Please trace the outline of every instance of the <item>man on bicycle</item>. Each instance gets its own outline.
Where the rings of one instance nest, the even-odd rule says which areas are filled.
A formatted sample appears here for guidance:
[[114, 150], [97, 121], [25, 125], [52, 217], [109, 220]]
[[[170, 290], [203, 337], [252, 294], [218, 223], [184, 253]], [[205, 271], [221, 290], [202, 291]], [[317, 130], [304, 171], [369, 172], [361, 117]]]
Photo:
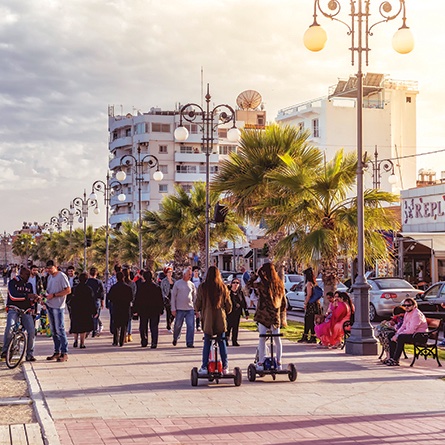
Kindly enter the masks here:
[[20, 314], [13, 308], [16, 307], [28, 312], [22, 315], [22, 323], [28, 335], [28, 341], [26, 355], [26, 361], [35, 361], [34, 355], [35, 335], [35, 331], [34, 320], [31, 311], [34, 301], [39, 297], [33, 291], [32, 286], [28, 281], [30, 275], [30, 271], [27, 267], [22, 267], [18, 276], [10, 280], [8, 284], [7, 311], [8, 309], [7, 319], [1, 356], [2, 359], [6, 358], [6, 353], [11, 337], [12, 326], [17, 323]]

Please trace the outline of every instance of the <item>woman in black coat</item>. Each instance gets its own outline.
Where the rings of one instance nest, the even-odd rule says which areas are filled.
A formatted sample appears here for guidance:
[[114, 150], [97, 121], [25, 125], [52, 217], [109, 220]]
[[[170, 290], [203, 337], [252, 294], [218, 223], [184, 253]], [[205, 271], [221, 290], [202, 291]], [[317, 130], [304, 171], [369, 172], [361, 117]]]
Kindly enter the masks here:
[[112, 303], [113, 335], [113, 346], [123, 346], [128, 322], [130, 307], [133, 300], [133, 292], [130, 286], [124, 283], [124, 276], [122, 272], [117, 272], [116, 277], [117, 283], [112, 286], [108, 294], [108, 298]]
[[160, 317], [163, 312], [164, 305], [161, 288], [152, 281], [153, 276], [151, 271], [144, 271], [143, 276], [144, 282], [139, 283], [137, 290], [133, 306], [133, 310], [134, 314], [139, 316], [140, 321], [139, 325], [139, 329], [141, 340], [141, 347], [148, 347], [148, 323], [150, 327], [151, 339], [151, 349], [157, 348]]
[[81, 273], [79, 277], [79, 284], [74, 288], [71, 300], [71, 331], [74, 335], [74, 340], [73, 347], [77, 348], [79, 333], [80, 335], [80, 348], [85, 348], [85, 339], [87, 333], [93, 331], [94, 328], [93, 317], [97, 314], [93, 290], [85, 284], [88, 277], [86, 273]]
[[240, 346], [238, 342], [238, 335], [240, 319], [243, 312], [247, 320], [249, 315], [247, 308], [247, 306], [241, 286], [240, 280], [238, 278], [234, 278], [231, 283], [230, 290], [230, 298], [232, 302], [232, 310], [227, 316], [227, 322], [226, 343], [229, 339], [232, 332], [232, 346]]

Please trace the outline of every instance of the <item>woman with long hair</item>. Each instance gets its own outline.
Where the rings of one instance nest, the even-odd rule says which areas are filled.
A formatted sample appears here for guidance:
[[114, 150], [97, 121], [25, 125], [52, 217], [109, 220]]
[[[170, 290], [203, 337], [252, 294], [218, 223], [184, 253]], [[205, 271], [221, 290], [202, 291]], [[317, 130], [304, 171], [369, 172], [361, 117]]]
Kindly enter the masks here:
[[124, 279], [124, 283], [128, 285], [131, 288], [133, 296], [133, 300], [131, 303], [129, 312], [128, 317], [127, 332], [124, 339], [124, 342], [132, 342], [132, 311], [131, 307], [132, 307], [136, 292], [136, 284], [131, 278], [130, 274], [130, 270], [127, 268], [123, 268], [122, 271]]
[[[258, 299], [257, 308], [254, 319], [258, 324], [259, 335], [260, 334], [258, 347], [259, 359], [257, 366], [257, 370], [262, 370], [266, 354], [266, 338], [262, 337], [269, 329], [272, 334], [279, 334], [281, 326], [287, 326], [286, 313], [286, 306], [285, 290], [283, 280], [279, 277], [273, 264], [269, 263], [265, 263], [258, 271], [258, 275], [259, 281], [257, 281], [257, 276], [253, 275], [248, 284], [258, 290]], [[282, 346], [281, 338], [275, 335], [274, 340], [276, 348], [276, 355], [278, 370], [281, 370]]]
[[305, 298], [304, 307], [305, 311], [304, 322], [304, 330], [302, 338], [297, 342], [302, 343], [306, 342], [309, 343], [316, 343], [315, 326], [315, 315], [321, 314], [321, 306], [315, 294], [314, 296], [314, 289], [316, 285], [316, 281], [313, 270], [312, 268], [308, 268], [303, 272], [305, 277], [306, 284], [305, 285]]
[[225, 333], [227, 329], [227, 322], [226, 315], [232, 311], [232, 305], [227, 287], [224, 283], [218, 269], [214, 266], [210, 266], [207, 272], [205, 280], [198, 286], [197, 297], [195, 304], [195, 311], [200, 312], [200, 316], [202, 323], [202, 329], [204, 333], [204, 342], [202, 358], [202, 365], [198, 372], [200, 374], [208, 374], [207, 370], [211, 345], [211, 338], [216, 334], [223, 368], [223, 374], [229, 373], [228, 364], [227, 348], [225, 338]]

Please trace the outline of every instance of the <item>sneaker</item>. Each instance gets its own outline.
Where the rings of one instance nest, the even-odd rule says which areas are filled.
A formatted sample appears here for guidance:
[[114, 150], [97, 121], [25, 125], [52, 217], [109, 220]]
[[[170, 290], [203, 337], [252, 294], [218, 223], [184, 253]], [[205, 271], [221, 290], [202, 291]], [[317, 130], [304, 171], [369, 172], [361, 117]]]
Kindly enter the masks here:
[[64, 362], [68, 360], [68, 354], [65, 353], [64, 355], [63, 353], [57, 358], [57, 362]]
[[60, 358], [61, 354], [59, 353], [54, 353], [53, 355], [46, 358], [46, 359], [50, 361], [54, 360], [58, 360]]
[[230, 374], [229, 368], [228, 367], [224, 367], [226, 368], [223, 368], [222, 373], [223, 375], [227, 375]]
[[281, 363], [277, 363], [277, 369], [278, 371], [282, 371], [283, 367], [282, 369], [282, 364]]
[[302, 337], [301, 339], [296, 342], [298, 343], [307, 343], [308, 341], [306, 337]]
[[264, 369], [264, 365], [261, 363], [257, 363], [256, 366], [256, 370], [259, 371], [263, 371]]
[[74, 341], [73, 343], [73, 347], [76, 348], [78, 347], [78, 341]]
[[398, 361], [393, 360], [395, 359], [390, 358], [390, 360], [389, 358], [386, 364], [388, 366], [400, 366]]
[[208, 372], [207, 368], [203, 367], [202, 367], [198, 370], [198, 374], [201, 375], [207, 375], [208, 373]]
[[171, 328], [167, 328], [167, 330], [169, 333], [173, 333], [173, 330]]
[[199, 332], [203, 331], [202, 330], [201, 327], [198, 327], [197, 330]]
[[28, 356], [27, 358], [26, 356], [26, 361], [29, 362], [35, 362], [36, 360], [37, 359], [33, 356]]
[[176, 346], [177, 344], [177, 340], [173, 340], [172, 343], [173, 346]]
[[5, 360], [6, 358], [6, 354], [7, 356], [6, 352], [2, 352], [0, 358], [2, 359], [0, 360]]
[[437, 346], [445, 346], [445, 339], [443, 340], [437, 344], [439, 345]]
[[187, 348], [194, 348], [194, 345], [193, 344], [189, 344], [188, 346], [187, 344]]

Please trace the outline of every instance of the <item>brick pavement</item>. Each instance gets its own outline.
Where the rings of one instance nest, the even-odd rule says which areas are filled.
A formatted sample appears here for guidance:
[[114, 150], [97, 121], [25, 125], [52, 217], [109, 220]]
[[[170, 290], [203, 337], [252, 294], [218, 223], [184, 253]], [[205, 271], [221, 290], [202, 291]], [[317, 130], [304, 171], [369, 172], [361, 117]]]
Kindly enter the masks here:
[[42, 426], [45, 431], [55, 426], [59, 438], [50, 435], [47, 443], [67, 445], [96, 444], [118, 445], [138, 443], [153, 444], [191, 444], [195, 443], [222, 444], [354, 444], [443, 444], [445, 439], [445, 372], [431, 360], [417, 362], [414, 368], [409, 368], [409, 361], [403, 361], [402, 366], [391, 368], [377, 364], [377, 357], [352, 357], [339, 350], [320, 350], [314, 346], [284, 342], [285, 363], [293, 362], [297, 366], [298, 378], [292, 384], [285, 375], [277, 376], [276, 382], [267, 376], [250, 383], [246, 376], [246, 368], [253, 360], [257, 339], [257, 333], [244, 331], [240, 333], [241, 348], [229, 347], [230, 365], [243, 369], [243, 384], [237, 388], [228, 380], [216, 384], [199, 380], [199, 387], [190, 387], [190, 369], [200, 365], [200, 335], [195, 336], [195, 349], [185, 348], [184, 335], [175, 348], [171, 344], [171, 334], [162, 328], [158, 350], [140, 348], [138, 334], [133, 335], [135, 341], [120, 348], [112, 347], [110, 333], [87, 341], [87, 348], [83, 350], [70, 348], [69, 361], [65, 363], [47, 362], [44, 357], [52, 353], [52, 340], [39, 336], [36, 350], [38, 362], [26, 365], [27, 372], [36, 383], [33, 393], [40, 393], [48, 412]]

